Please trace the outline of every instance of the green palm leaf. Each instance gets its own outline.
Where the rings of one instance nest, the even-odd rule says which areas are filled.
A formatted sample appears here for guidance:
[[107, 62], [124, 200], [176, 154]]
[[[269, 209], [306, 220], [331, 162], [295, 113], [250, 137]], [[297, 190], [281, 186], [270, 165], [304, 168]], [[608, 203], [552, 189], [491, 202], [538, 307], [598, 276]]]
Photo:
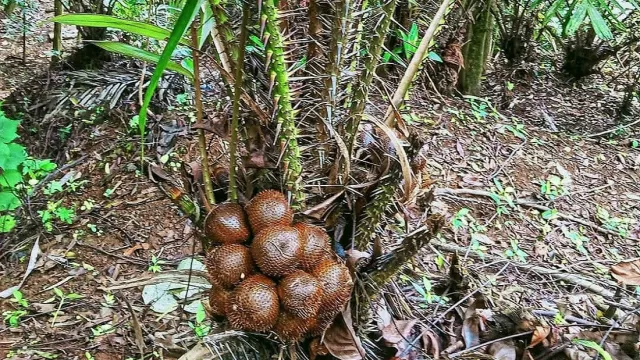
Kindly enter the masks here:
[[[157, 65], [160, 59], [160, 56], [156, 54], [124, 43], [108, 41], [98, 41], [92, 43], [108, 51], [117, 53], [155, 64]], [[193, 78], [193, 74], [186, 68], [170, 60], [167, 64], [166, 69], [172, 71], [179, 73], [189, 78]]]
[[595, 32], [598, 37], [604, 40], [608, 40], [614, 38], [611, 30], [602, 16], [598, 9], [594, 6], [590, 2], [586, 1], [587, 5], [586, 10], [590, 20], [593, 28]]
[[568, 23], [566, 29], [566, 33], [569, 35], [573, 35], [584, 21], [587, 15], [587, 9], [590, 5], [587, 0], [582, 0], [576, 5]]
[[[67, 14], [52, 18], [51, 21], [63, 24], [70, 25], [89, 27], [111, 28], [116, 29], [146, 37], [152, 38], [158, 40], [165, 40], [171, 36], [171, 32], [158, 26], [146, 23], [121, 19], [112, 16], [96, 14]], [[187, 40], [181, 39], [181, 42], [186, 45], [189, 44]]]
[[[167, 67], [172, 56], [173, 52], [182, 39], [186, 31], [199, 11], [201, 5], [204, 0], [187, 0], [175, 24], [165, 47], [160, 57], [145, 93], [144, 99], [139, 114], [139, 127], [141, 135], [141, 141], [143, 145], [147, 117], [147, 113], [151, 100], [163, 73]], [[141, 157], [144, 157], [144, 144], [141, 148]]]

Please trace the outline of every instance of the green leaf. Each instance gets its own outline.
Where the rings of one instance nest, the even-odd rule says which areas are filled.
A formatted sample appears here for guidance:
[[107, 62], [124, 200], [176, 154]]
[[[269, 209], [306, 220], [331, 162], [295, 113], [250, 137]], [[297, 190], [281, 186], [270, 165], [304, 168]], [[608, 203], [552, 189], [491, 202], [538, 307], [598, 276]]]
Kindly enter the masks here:
[[0, 166], [5, 170], [16, 170], [27, 158], [25, 149], [22, 145], [14, 143], [10, 143], [5, 145], [8, 152], [8, 156], [6, 159], [2, 159], [2, 155], [0, 155]]
[[21, 200], [13, 193], [9, 191], [4, 191], [0, 192], [0, 211], [9, 211], [13, 210], [17, 208], [21, 205]]
[[73, 293], [71, 293], [66, 295], [66, 298], [70, 300], [75, 300], [79, 299], [84, 298], [84, 296], [79, 294]]
[[612, 360], [612, 356], [606, 351], [598, 344], [593, 341], [589, 340], [579, 339], [573, 339], [572, 343], [579, 345], [580, 345], [596, 350], [601, 357], [605, 360]]
[[7, 119], [3, 114], [0, 118], [0, 143], [8, 143], [12, 141], [18, 137], [17, 130], [20, 121]]
[[15, 187], [16, 185], [22, 181], [22, 177], [19, 171], [17, 170], [5, 170], [7, 171], [3, 171], [0, 175], [0, 185], [3, 186], [11, 188]]
[[[116, 29], [146, 37], [158, 40], [166, 40], [172, 35], [169, 30], [151, 24], [135, 21], [120, 19], [114, 16], [95, 14], [66, 14], [52, 18], [50, 21], [68, 25], [72, 25], [88, 27], [111, 28]], [[189, 41], [186, 39], [179, 39], [183, 44], [188, 45]]]
[[442, 63], [443, 61], [441, 57], [436, 53], [432, 51], [431, 50], [428, 54], [428, 58], [436, 62]]
[[203, 3], [201, 11], [201, 24], [198, 30], [198, 46], [200, 50], [204, 44], [211, 33], [212, 30], [215, 23], [211, 7], [209, 3]]
[[588, 5], [587, 8], [587, 12], [593, 28], [595, 32], [598, 37], [604, 40], [608, 40], [613, 38], [613, 34], [612, 34], [611, 30], [605, 21], [601, 14], [592, 4], [587, 1]]
[[[108, 51], [117, 53], [128, 56], [151, 63], [158, 64], [161, 56], [150, 52], [124, 43], [108, 41], [102, 41], [98, 42], [94, 42], [94, 44]], [[173, 71], [181, 74], [189, 78], [193, 78], [193, 74], [188, 70], [182, 66], [172, 61], [168, 61], [166, 67], [167, 70]]]
[[587, 9], [590, 5], [587, 0], [579, 0], [579, 3], [576, 5], [565, 30], [568, 35], [573, 35], [584, 21], [587, 15]]
[[16, 221], [14, 216], [10, 215], [3, 215], [1, 216], [0, 217], [0, 233], [5, 233], [11, 231], [16, 225]]
[[555, 0], [545, 13], [543, 21], [541, 25], [543, 29], [556, 14], [560, 8], [565, 2], [565, 0]]
[[53, 290], [54, 294], [60, 298], [64, 298], [64, 294], [61, 290], [56, 287], [54, 287]]
[[144, 100], [139, 113], [139, 127], [141, 136], [141, 140], [144, 144], [144, 136], [146, 124], [147, 111], [155, 91], [161, 78], [162, 74], [167, 66], [176, 47], [180, 43], [183, 36], [197, 14], [201, 4], [205, 0], [187, 0], [176, 22], [169, 38], [155, 69], [145, 93]]

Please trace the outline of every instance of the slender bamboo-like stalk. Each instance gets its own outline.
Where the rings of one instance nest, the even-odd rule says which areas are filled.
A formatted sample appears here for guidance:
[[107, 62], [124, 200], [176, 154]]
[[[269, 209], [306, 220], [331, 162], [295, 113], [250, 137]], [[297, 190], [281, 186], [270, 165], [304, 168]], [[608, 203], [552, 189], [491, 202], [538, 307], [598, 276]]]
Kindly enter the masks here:
[[326, 116], [329, 123], [333, 124], [333, 117], [335, 113], [335, 108], [336, 100], [339, 89], [341, 71], [345, 48], [345, 41], [347, 37], [349, 18], [351, 0], [336, 0], [333, 5], [335, 10], [334, 17], [334, 22], [332, 28], [328, 59], [326, 71], [328, 75], [325, 81], [325, 85], [324, 89], [325, 93], [326, 111]]
[[231, 68], [227, 71], [232, 72], [235, 68], [234, 60], [238, 58], [238, 47], [235, 43], [236, 36], [229, 22], [229, 19], [225, 9], [226, 5], [226, 0], [209, 0], [215, 22], [215, 27], [219, 36], [220, 44], [222, 49], [217, 49], [220, 50], [226, 51], [226, 56]]
[[[353, 44], [352, 54], [357, 54], [352, 57], [352, 61], [349, 67], [350, 72], [355, 72], [357, 68], [359, 61], [360, 57], [356, 55], [360, 52], [361, 43], [364, 27], [364, 21], [360, 20], [357, 25], [356, 34]], [[348, 81], [345, 91], [347, 100], [345, 101], [344, 106], [348, 110], [352, 104], [350, 100], [353, 92], [353, 83]], [[363, 0], [362, 3], [360, 13], [365, 12], [368, 7], [368, 0]]]
[[272, 0], [263, 1], [262, 11], [265, 21], [265, 33], [267, 57], [271, 61], [267, 65], [271, 78], [274, 82], [273, 87], [273, 97], [276, 108], [278, 123], [280, 127], [279, 141], [281, 149], [284, 153], [283, 160], [284, 179], [289, 192], [293, 198], [294, 206], [299, 206], [304, 198], [300, 186], [301, 163], [300, 156], [300, 151], [297, 140], [297, 131], [294, 119], [295, 115], [291, 102], [288, 74], [284, 51], [285, 47], [283, 36], [280, 31], [280, 26], [278, 18], [278, 12]]
[[389, 106], [385, 115], [385, 122], [388, 126], [393, 128], [395, 125], [395, 108], [398, 108], [405, 97], [413, 80], [417, 73], [432, 40], [437, 30], [449, 7], [450, 0], [443, 0], [437, 12], [434, 16], [418, 47], [411, 60], [391, 101], [392, 105]]
[[[54, 23], [53, 40], [53, 49], [54, 53], [51, 59], [53, 64], [57, 64], [60, 58], [60, 53], [62, 49], [62, 24], [57, 22]], [[62, 15], [63, 11], [62, 0], [54, 0], [54, 15], [58, 16]]]
[[[202, 126], [203, 120], [203, 109], [199, 70], [200, 70], [200, 62], [198, 48], [198, 30], [195, 20], [191, 26], [192, 54], [194, 75], [193, 84], [195, 93], [196, 117], [197, 124]], [[206, 198], [209, 204], [215, 204], [213, 186], [210, 175], [208, 158], [205, 133], [202, 127], [197, 129], [198, 135], [198, 142], [200, 153], [202, 160], [202, 172]]]
[[350, 154], [352, 155], [359, 124], [364, 111], [372, 81], [374, 77], [376, 68], [379, 62], [384, 43], [398, 0], [387, 0], [383, 5], [376, 1], [372, 4], [372, 8], [376, 13], [373, 19], [377, 19], [371, 39], [365, 46], [366, 54], [364, 61], [364, 67], [356, 83], [354, 90], [354, 95], [350, 110], [350, 117], [347, 123], [345, 135]]
[[250, 9], [248, 4], [244, 3], [240, 37], [239, 38], [239, 46], [238, 57], [235, 61], [236, 65], [234, 92], [233, 109], [231, 131], [231, 136], [229, 148], [230, 157], [229, 172], [229, 197], [232, 202], [237, 202], [238, 198], [236, 177], [237, 157], [237, 149], [238, 135], [240, 102], [242, 90], [245, 46], [248, 32], [248, 21], [250, 13]]

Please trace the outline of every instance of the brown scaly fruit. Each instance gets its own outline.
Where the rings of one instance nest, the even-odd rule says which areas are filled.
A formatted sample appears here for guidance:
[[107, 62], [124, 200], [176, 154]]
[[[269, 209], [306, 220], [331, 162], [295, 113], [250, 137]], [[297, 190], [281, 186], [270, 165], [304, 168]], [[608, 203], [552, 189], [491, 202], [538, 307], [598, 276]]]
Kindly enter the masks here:
[[299, 231], [292, 227], [278, 225], [263, 230], [255, 237], [251, 246], [251, 253], [256, 263], [262, 272], [266, 275], [274, 277], [284, 276], [290, 274], [298, 266], [302, 250], [300, 242]]
[[323, 259], [329, 259], [331, 251], [330, 239], [325, 230], [317, 226], [304, 223], [298, 223], [293, 225], [300, 233], [301, 237], [302, 253], [299, 266], [302, 270], [309, 272], [313, 270]]
[[245, 208], [253, 232], [256, 236], [263, 229], [276, 225], [283, 225], [290, 226], [293, 220], [293, 215], [291, 211], [286, 198], [284, 194], [274, 190], [266, 190], [259, 193], [252, 199], [248, 203]]
[[287, 276], [282, 279], [278, 286], [278, 293], [282, 306], [291, 314], [301, 318], [307, 319], [316, 316], [322, 300], [322, 289], [318, 280], [304, 271], [298, 270]]
[[323, 295], [318, 313], [330, 313], [341, 310], [345, 303], [349, 300], [353, 284], [348, 268], [344, 265], [333, 260], [324, 260], [312, 271], [312, 275], [316, 277], [320, 283], [323, 291]]
[[260, 332], [265, 331], [269, 331], [276, 323], [279, 313], [279, 303], [276, 289], [276, 285], [272, 280], [261, 274], [257, 274], [248, 278], [235, 288], [230, 295], [226, 304], [226, 311], [227, 317], [232, 327], [243, 330]]
[[247, 217], [241, 205], [232, 203], [225, 203], [217, 206], [208, 214], [205, 220], [205, 234], [214, 241], [225, 244], [242, 243], [248, 240], [251, 234]]
[[209, 296], [209, 303], [212, 314], [218, 316], [225, 316], [226, 314], [225, 308], [230, 291], [218, 286], [213, 286], [210, 291]]
[[309, 322], [307, 334], [311, 336], [319, 336], [323, 335], [324, 331], [331, 325], [334, 319], [341, 311], [334, 311], [330, 312], [323, 313], [318, 315], [318, 317]]
[[228, 244], [215, 248], [209, 252], [206, 259], [206, 265], [209, 272], [210, 278], [213, 283], [226, 288], [231, 288], [239, 283], [247, 277], [255, 272], [255, 268], [249, 248], [238, 244]]
[[308, 329], [309, 324], [314, 322], [310, 319], [301, 318], [286, 311], [282, 311], [279, 316], [273, 330], [283, 341], [295, 341], [304, 336]]

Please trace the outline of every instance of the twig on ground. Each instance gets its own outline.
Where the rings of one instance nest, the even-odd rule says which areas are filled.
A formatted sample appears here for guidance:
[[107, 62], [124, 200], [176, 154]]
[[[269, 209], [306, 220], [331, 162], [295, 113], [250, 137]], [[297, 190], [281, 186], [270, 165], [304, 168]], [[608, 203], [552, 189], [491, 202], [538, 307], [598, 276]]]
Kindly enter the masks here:
[[637, 120], [632, 122], [624, 125], [614, 127], [614, 128], [598, 133], [585, 136], [586, 138], [590, 138], [597, 137], [604, 135], [623, 129], [630, 127], [636, 124], [640, 123], [640, 119]]
[[[541, 267], [513, 262], [512, 265], [524, 270], [530, 270], [542, 274], [549, 275], [559, 280], [562, 280], [584, 288], [592, 292], [600, 295], [606, 298], [612, 298], [614, 293], [597, 284], [594, 284], [592, 280], [584, 278], [578, 275], [565, 273], [558, 270], [549, 269]], [[463, 253], [467, 251], [467, 248], [449, 244], [442, 243], [434, 239], [431, 243], [436, 248], [442, 251], [449, 252], [456, 252]], [[485, 259], [493, 261], [494, 260], [500, 260], [498, 258], [487, 255]], [[469, 257], [479, 258], [479, 255], [473, 252], [469, 252]], [[601, 278], [598, 282], [602, 283], [604, 282]]]
[[[600, 232], [629, 239], [629, 236], [624, 236], [615, 231], [604, 228], [590, 221], [567, 214], [558, 212], [555, 215], [560, 218], [584, 225]], [[461, 189], [439, 188], [434, 191], [435, 195], [469, 195], [487, 197], [492, 197], [492, 195], [489, 191], [470, 189]], [[551, 208], [522, 199], [515, 199], [514, 202], [518, 205], [533, 208], [543, 212], [552, 210]]]
[[527, 144], [527, 140], [525, 139], [522, 143], [515, 148], [508, 157], [500, 166], [495, 172], [488, 177], [489, 180], [491, 180], [501, 173], [504, 168], [519, 151]]
[[528, 331], [521, 333], [515, 334], [500, 338], [485, 342], [477, 345], [457, 352], [449, 355], [449, 358], [453, 359], [454, 358], [458, 357], [464, 354], [478, 349], [485, 346], [501, 341], [520, 337], [527, 336], [533, 334], [533, 331]]

